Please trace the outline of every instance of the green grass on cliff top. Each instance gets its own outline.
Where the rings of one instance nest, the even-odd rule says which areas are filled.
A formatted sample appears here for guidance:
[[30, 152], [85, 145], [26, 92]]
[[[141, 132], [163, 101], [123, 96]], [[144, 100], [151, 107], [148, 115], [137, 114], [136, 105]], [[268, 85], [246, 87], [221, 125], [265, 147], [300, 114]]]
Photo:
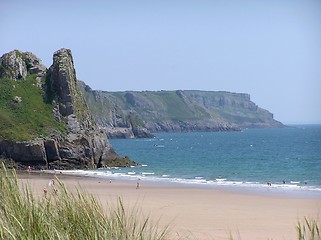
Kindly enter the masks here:
[[[126, 100], [124, 96], [127, 92], [109, 92], [108, 94], [113, 96], [120, 101], [117, 103], [125, 109], [131, 109], [136, 111], [145, 120], [155, 121], [170, 120], [181, 121], [198, 120], [207, 119], [211, 116], [203, 109], [198, 106], [194, 105], [189, 105], [174, 91], [152, 91], [150, 92], [131, 92], [135, 97], [136, 101], [142, 101], [145, 106], [141, 107], [132, 106]], [[153, 114], [150, 112], [154, 112], [157, 111], [157, 114]]]
[[[52, 113], [52, 105], [43, 101], [43, 91], [35, 86], [35, 75], [29, 75], [26, 80], [22, 80], [16, 81], [8, 79], [0, 79], [0, 140], [24, 141], [46, 136], [54, 129], [63, 132], [64, 128], [63, 124], [56, 122]], [[21, 97], [21, 101], [17, 100]]]

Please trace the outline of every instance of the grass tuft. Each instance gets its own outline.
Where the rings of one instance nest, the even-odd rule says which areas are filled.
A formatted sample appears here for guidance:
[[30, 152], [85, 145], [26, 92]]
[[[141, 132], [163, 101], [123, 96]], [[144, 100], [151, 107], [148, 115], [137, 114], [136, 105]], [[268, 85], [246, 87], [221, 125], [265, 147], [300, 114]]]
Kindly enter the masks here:
[[321, 226], [320, 222], [314, 219], [309, 219], [305, 217], [303, 222], [299, 222], [297, 225], [297, 235], [299, 240], [321, 240], [320, 228]]

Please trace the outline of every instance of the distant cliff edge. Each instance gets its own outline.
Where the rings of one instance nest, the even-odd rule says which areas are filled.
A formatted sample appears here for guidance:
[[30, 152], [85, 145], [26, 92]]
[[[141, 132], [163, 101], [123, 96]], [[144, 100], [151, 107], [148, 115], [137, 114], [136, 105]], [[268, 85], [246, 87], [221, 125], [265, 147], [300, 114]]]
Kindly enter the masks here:
[[251, 101], [249, 94], [217, 91], [180, 90], [174, 91], [142, 91], [110, 92], [93, 90], [83, 82], [80, 82], [81, 89], [84, 94], [86, 101], [93, 116], [98, 124], [106, 129], [107, 134], [111, 138], [116, 138], [151, 137], [152, 133], [163, 132], [185, 132], [218, 131], [235, 131], [247, 128], [275, 128], [284, 126], [281, 122], [274, 120], [273, 114], [266, 110], [259, 107]]
[[60, 49], [54, 53], [52, 66], [48, 70], [35, 55], [29, 52], [23, 52], [16, 50], [3, 55], [0, 60], [0, 158], [6, 162], [12, 162], [18, 166], [32, 166], [36, 168], [57, 168], [61, 169], [82, 168], [94, 168], [104, 166], [127, 166], [136, 164], [126, 158], [122, 158], [114, 151], [107, 138], [105, 131], [97, 125], [86, 104], [77, 82], [72, 55], [70, 49]]

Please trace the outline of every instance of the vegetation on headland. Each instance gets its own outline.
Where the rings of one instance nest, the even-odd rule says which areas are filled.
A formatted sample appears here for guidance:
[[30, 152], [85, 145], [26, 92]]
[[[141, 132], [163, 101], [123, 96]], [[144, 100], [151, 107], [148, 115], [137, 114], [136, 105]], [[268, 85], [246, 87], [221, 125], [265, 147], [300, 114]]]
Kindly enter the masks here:
[[167, 228], [161, 229], [148, 218], [142, 219], [139, 215], [139, 209], [135, 209], [131, 211], [126, 210], [120, 198], [116, 207], [111, 207], [106, 213], [96, 198], [79, 190], [72, 192], [67, 189], [63, 183], [59, 181], [42, 197], [35, 197], [29, 187], [23, 185], [19, 187], [18, 179], [14, 171], [7, 171], [2, 164], [0, 180], [0, 239], [99, 239], [142, 240], [146, 239], [155, 240], [167, 239], [168, 232]]
[[[53, 185], [45, 195], [35, 197], [29, 187], [24, 185], [19, 184], [15, 170], [8, 170], [2, 165], [0, 180], [0, 239], [121, 239], [119, 240], [169, 239], [170, 231], [166, 228], [160, 228], [157, 223], [152, 223], [149, 218], [142, 219], [138, 208], [129, 211], [125, 209], [122, 201], [120, 198], [116, 206], [110, 207], [109, 211], [104, 211], [103, 207], [95, 197], [85, 193], [79, 189], [75, 192], [69, 191], [62, 182], [58, 180], [58, 184]], [[321, 235], [320, 230], [321, 224], [318, 220], [305, 219], [297, 224], [297, 240], [321, 240]]]
[[26, 80], [14, 81], [10, 79], [0, 79], [0, 140], [23, 141], [31, 140], [40, 137], [46, 137], [54, 130], [62, 132], [66, 132], [64, 124], [56, 121], [55, 120], [52, 113], [52, 106], [50, 103], [46, 103], [43, 98], [44, 91], [36, 86], [36, 75], [32, 74], [28, 75]]
[[105, 131], [97, 125], [90, 113], [77, 83], [71, 50], [63, 48], [55, 52], [53, 56], [53, 63], [48, 70], [35, 55], [29, 52], [12, 51], [3, 55], [0, 60], [0, 158], [11, 160], [26, 166], [31, 165], [41, 169], [51, 167], [67, 169], [94, 168], [107, 165], [109, 160], [119, 157], [108, 141]]
[[[149, 132], [174, 132], [217, 131], [233, 131], [245, 128], [260, 128], [283, 127], [283, 124], [277, 121], [273, 118], [273, 114], [266, 110], [261, 108], [251, 101], [250, 95], [246, 94], [217, 91], [182, 90], [172, 91], [136, 91], [114, 92], [99, 91], [93, 90], [83, 82], [80, 81], [80, 87], [90, 110], [97, 123], [108, 128], [131, 128], [140, 127]], [[139, 132], [133, 134], [137, 137], [146, 137]], [[111, 138], [116, 138], [123, 135], [110, 134]], [[135, 122], [129, 117], [135, 115]]]

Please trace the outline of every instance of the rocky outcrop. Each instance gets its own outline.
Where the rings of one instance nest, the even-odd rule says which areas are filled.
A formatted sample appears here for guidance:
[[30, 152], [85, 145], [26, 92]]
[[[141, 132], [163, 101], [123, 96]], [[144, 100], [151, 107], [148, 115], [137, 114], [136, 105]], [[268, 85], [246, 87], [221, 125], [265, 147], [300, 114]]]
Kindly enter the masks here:
[[44, 76], [46, 72], [46, 67], [42, 64], [40, 59], [33, 54], [29, 52], [24, 53], [17, 50], [15, 50], [3, 55], [0, 59], [0, 78], [6, 78], [16, 80], [25, 80], [28, 73], [33, 74], [37, 74], [38, 79], [36, 80], [40, 81], [40, 78]]
[[124, 110], [122, 105], [118, 103], [116, 98], [113, 100], [111, 100], [108, 95], [106, 98], [105, 92], [99, 91], [94, 91], [87, 85], [83, 82], [79, 81], [80, 88], [83, 93], [88, 106], [91, 113], [98, 125], [104, 128], [109, 138], [151, 138], [155, 136], [145, 127], [145, 124], [136, 114], [129, 111], [124, 115]]
[[67, 129], [67, 135], [59, 140], [60, 149], [53, 149], [54, 144], [51, 144], [52, 151], [59, 154], [53, 154], [53, 159], [48, 159], [49, 165], [58, 165], [62, 162], [75, 162], [75, 165], [83, 165], [91, 167], [105, 165], [108, 161], [118, 156], [114, 151], [108, 141], [105, 132], [97, 126], [89, 111], [87, 106], [84, 101], [83, 96], [79, 88], [74, 67], [72, 55], [70, 49], [62, 49], [54, 53], [52, 66], [49, 69], [47, 77], [50, 91], [53, 97], [53, 102], [55, 105], [55, 118], [65, 122]]
[[47, 161], [45, 149], [44, 142], [43, 140], [36, 140], [32, 141], [23, 142], [5, 141], [0, 141], [0, 152], [2, 156], [2, 158], [6, 158], [15, 160], [27, 166], [27, 165], [40, 166], [45, 166], [47, 165]]
[[47, 68], [42, 64], [40, 59], [36, 57], [33, 53], [29, 52], [25, 52], [24, 54], [23, 52], [23, 57], [25, 61], [27, 69], [30, 74], [39, 74], [41, 75], [46, 73]]
[[55, 103], [57, 103], [58, 113], [63, 117], [71, 115], [75, 113], [76, 104], [83, 105], [82, 96], [78, 90], [77, 87], [76, 73], [74, 67], [73, 59], [71, 53], [70, 49], [62, 49], [54, 53], [53, 58], [53, 64], [49, 69], [47, 78], [49, 79], [48, 86], [50, 89], [51, 94], [53, 94]]
[[[39, 84], [45, 88], [44, 95], [46, 102], [53, 104], [53, 118], [65, 125], [66, 132], [53, 131], [50, 136], [23, 142], [7, 140], [0, 141], [0, 154], [3, 158], [12, 159], [24, 165], [31, 165], [40, 168], [57, 168], [61, 169], [80, 168], [94, 168], [98, 167], [124, 163], [123, 166], [134, 165], [136, 164], [127, 158], [122, 158], [114, 151], [107, 138], [105, 131], [97, 125], [90, 113], [79, 88], [74, 67], [72, 55], [70, 49], [61, 49], [54, 53], [52, 66], [48, 70], [41, 64], [40, 60], [30, 53], [22, 53], [16, 50], [5, 55], [0, 59], [1, 67], [1, 78], [10, 78], [14, 80], [25, 80], [28, 74], [36, 74], [37, 81], [40, 80]], [[42, 81], [45, 77], [47, 81]]]
[[147, 122], [146, 127], [152, 132], [200, 132], [221, 131], [237, 131], [240, 129], [230, 123], [212, 120], [203, 120], [195, 121], [197, 120], [189, 121], [176, 121], [168, 120], [170, 121], [152, 122]]
[[13, 51], [3, 55], [1, 58], [0, 63], [0, 78], [6, 78], [16, 80], [25, 79], [27, 75], [27, 66], [23, 58], [23, 54], [19, 51], [15, 50]]

